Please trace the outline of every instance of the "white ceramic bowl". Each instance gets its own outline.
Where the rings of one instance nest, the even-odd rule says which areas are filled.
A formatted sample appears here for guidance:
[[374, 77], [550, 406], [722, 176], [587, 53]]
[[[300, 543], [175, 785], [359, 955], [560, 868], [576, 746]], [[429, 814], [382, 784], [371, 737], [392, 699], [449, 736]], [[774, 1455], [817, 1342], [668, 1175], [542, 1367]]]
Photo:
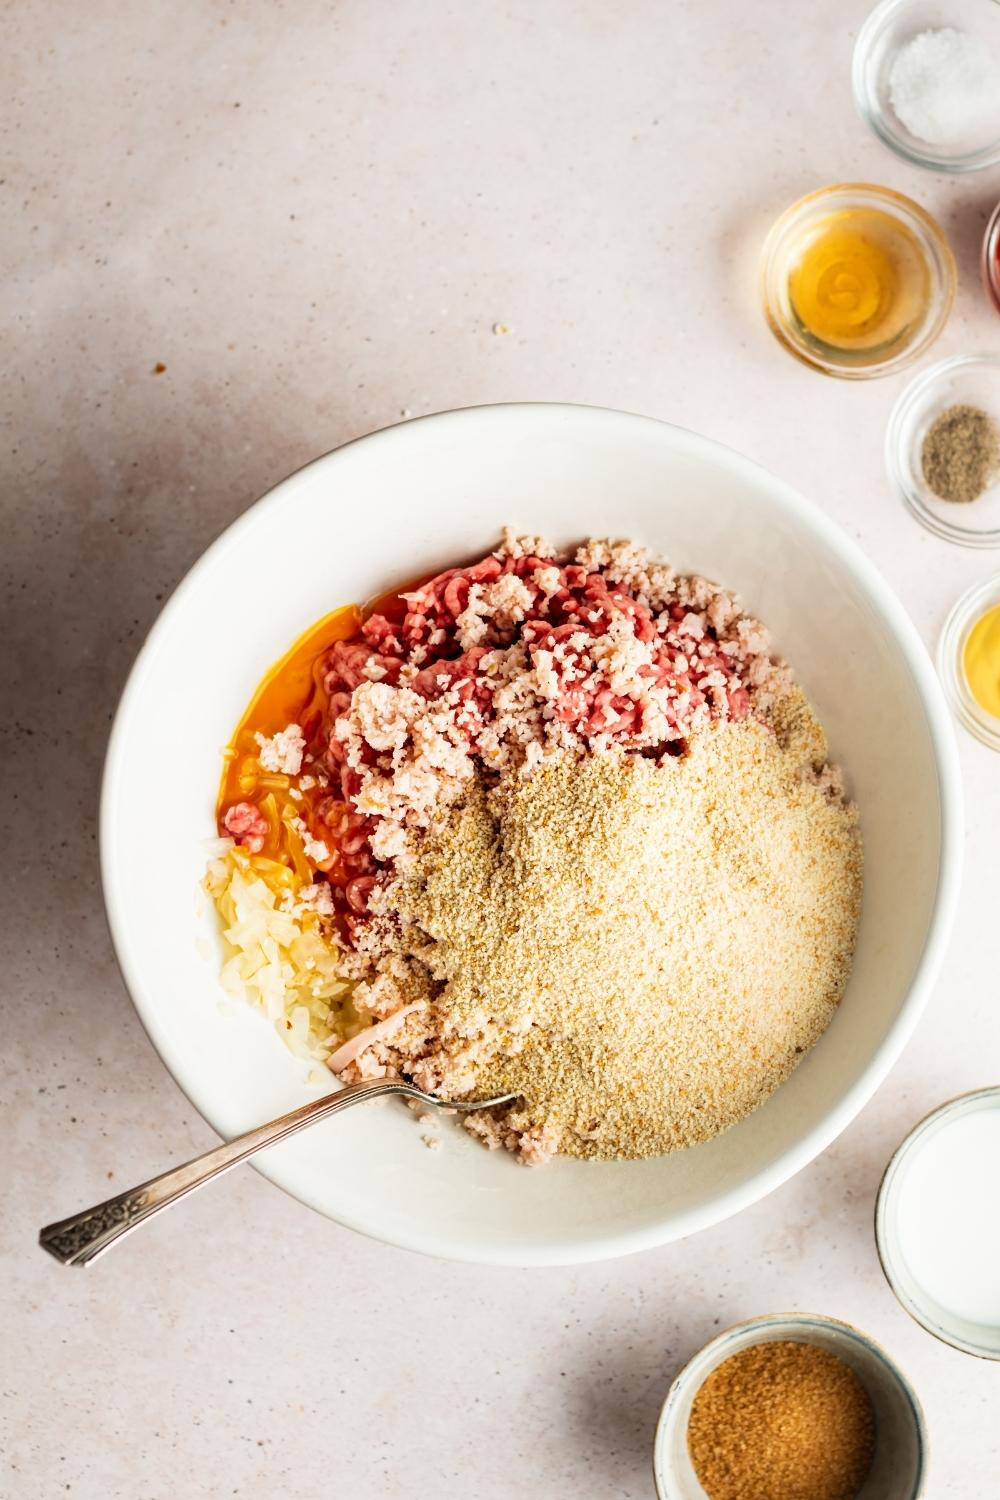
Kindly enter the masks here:
[[[329, 609], [490, 549], [503, 522], [565, 543], [588, 534], [630, 536], [741, 591], [748, 607], [766, 620], [820, 712], [861, 809], [868, 855], [863, 919], [853, 976], [838, 1015], [817, 1047], [765, 1106], [721, 1138], [668, 1158], [625, 1164], [563, 1162], [532, 1172], [449, 1128], [443, 1150], [428, 1152], [408, 1113], [390, 1104], [360, 1109], [304, 1133], [260, 1158], [260, 1170], [298, 1198], [341, 1222], [400, 1246], [473, 1261], [539, 1264], [594, 1260], [654, 1246], [711, 1225], [773, 1190], [830, 1143], [877, 1088], [916, 1024], [940, 962], [956, 901], [961, 839], [960, 785], [950, 716], [924, 649], [902, 608], [860, 550], [815, 508], [748, 460], [691, 433], [652, 420], [605, 410], [555, 405], [512, 405], [456, 411], [404, 424], [348, 445], [288, 478], [232, 526], [206, 553], [168, 602], [135, 664], [115, 721], [106, 766], [101, 817], [102, 870], [110, 925], [124, 977], [154, 1044], [191, 1101], [224, 1137], [283, 1112], [320, 1091], [263, 1020], [231, 1003], [220, 1009], [214, 916], [197, 898], [219, 773], [219, 755], [260, 676], [301, 630]], [[154, 834], [147, 809], [151, 787], [168, 798], [170, 818]]]
[[688, 1451], [688, 1426], [694, 1400], [703, 1383], [725, 1360], [757, 1344], [784, 1341], [813, 1344], [849, 1364], [872, 1400], [876, 1425], [876, 1448], [871, 1470], [855, 1500], [917, 1500], [924, 1492], [927, 1463], [926, 1424], [921, 1405], [909, 1381], [888, 1354], [869, 1336], [853, 1326], [822, 1315], [790, 1313], [759, 1317], [724, 1331], [698, 1352], [675, 1378], [661, 1412], [654, 1441], [654, 1479], [659, 1500], [708, 1500], [696, 1474]]

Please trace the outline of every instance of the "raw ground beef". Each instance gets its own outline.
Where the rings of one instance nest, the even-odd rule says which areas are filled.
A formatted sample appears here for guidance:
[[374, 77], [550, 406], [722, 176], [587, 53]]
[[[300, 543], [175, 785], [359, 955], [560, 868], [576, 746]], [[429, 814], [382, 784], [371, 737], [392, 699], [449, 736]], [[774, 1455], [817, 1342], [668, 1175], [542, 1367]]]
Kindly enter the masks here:
[[651, 756], [683, 753], [689, 735], [713, 720], [739, 720], [787, 682], [787, 670], [770, 656], [768, 635], [759, 622], [744, 614], [731, 594], [699, 577], [678, 575], [631, 543], [589, 541], [567, 561], [537, 538], [518, 538], [508, 531], [499, 550], [470, 567], [448, 570], [403, 597], [407, 608], [400, 622], [375, 613], [365, 622], [359, 637], [333, 645], [324, 666], [330, 713], [324, 736], [327, 768], [341, 791], [320, 809], [343, 861], [347, 901], [354, 918], [365, 914], [373, 891], [406, 852], [408, 833], [425, 829], [476, 773], [528, 772], [546, 756], [561, 750], [579, 754], [616, 747]]

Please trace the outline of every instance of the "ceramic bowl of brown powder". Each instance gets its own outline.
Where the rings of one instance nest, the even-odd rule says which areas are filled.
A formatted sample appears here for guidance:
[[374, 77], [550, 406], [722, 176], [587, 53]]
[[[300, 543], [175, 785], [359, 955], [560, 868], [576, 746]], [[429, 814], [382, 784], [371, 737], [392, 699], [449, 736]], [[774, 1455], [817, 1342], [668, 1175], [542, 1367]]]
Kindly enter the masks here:
[[[909, 620], [866, 558], [816, 509], [748, 461], [690, 433], [639, 417], [573, 407], [515, 406], [443, 414], [379, 433], [323, 458], [267, 495], [209, 551], [168, 604], [131, 676], [111, 739], [102, 812], [102, 857], [108, 911], [124, 975], [157, 1048], [190, 1097], [224, 1136], [330, 1089], [330, 1069], [284, 1048], [271, 1021], [221, 990], [225, 953], [212, 900], [192, 909], [215, 832], [220, 756], [268, 664], [328, 610], [477, 562], [516, 606], [522, 584], [537, 595], [563, 566], [610, 579], [623, 558], [573, 560], [589, 539], [626, 538], [671, 565], [677, 579], [710, 580], [703, 608], [719, 596], [715, 639], [736, 628], [751, 688], [766, 685], [772, 662], [788, 661], [807, 708], [796, 724], [749, 717], [736, 676], [697, 652], [698, 604], [669, 617], [662, 634], [675, 678], [685, 654], [747, 732], [691, 741], [673, 768], [624, 745], [599, 763], [556, 761], [522, 783], [479, 787], [432, 835], [441, 842], [393, 898], [394, 916], [436, 943], [434, 983], [451, 984], [452, 1015], [471, 1028], [484, 996], [514, 1039], [524, 1018], [507, 1005], [515, 981], [549, 1034], [568, 1040], [561, 1057], [521, 1051], [526, 1097], [543, 1084], [561, 1105], [560, 1069], [576, 1068], [567, 1151], [534, 1171], [444, 1121], [431, 1152], [407, 1110], [369, 1107], [303, 1134], [261, 1159], [261, 1170], [304, 1201], [341, 1222], [399, 1245], [468, 1260], [543, 1264], [597, 1259], [665, 1242], [721, 1219], [773, 1189], [836, 1137], [878, 1085], [917, 1021], [939, 962], [953, 910], [961, 835], [953, 730], [937, 681]], [[809, 909], [789, 917], [796, 859], [810, 879], [808, 840], [824, 820], [842, 871], [832, 890], [848, 925], [825, 929], [838, 981], [794, 1036], [802, 994], [775, 953], [809, 956]], [[858, 881], [843, 804], [822, 779], [827, 760], [840, 766], [865, 840], [861, 919], [847, 983], [837, 953], [849, 957]], [[374, 760], [351, 737], [395, 736], [376, 691], [356, 703], [346, 692], [342, 743], [369, 775]], [[663, 967], [664, 1007], [677, 1002], [681, 1046], [642, 1048], [657, 967]], [[548, 537], [552, 554], [532, 561], [496, 551], [504, 524], [518, 537]], [[755, 1055], [745, 1024], [771, 1004], [781, 1047]], [[633, 644], [600, 638], [609, 672], [641, 670]], [[788, 810], [775, 840], [761, 840], [752, 796]], [[353, 789], [370, 799], [422, 796], [420, 777]], [[386, 1018], [404, 1039], [429, 1009], [399, 1013], [391, 996]], [[169, 811], [151, 833], [149, 787], [169, 787]], [[736, 845], [744, 851], [739, 887], [718, 878]], [[371, 874], [351, 889], [356, 914], [371, 910]], [[478, 628], [471, 592], [457, 606], [470, 640]], [[348, 1036], [334, 1072], [362, 1059], [357, 1037]], [[757, 995], [755, 954], [775, 968], [774, 982]], [[572, 1033], [584, 1036], [593, 1067], [573, 1058]], [[764, 621], [774, 645], [761, 657], [753, 621]], [[376, 863], [396, 848], [391, 829], [379, 839]], [[545, 882], [545, 865], [581, 878]], [[648, 1112], [634, 1108], [639, 1070]], [[585, 588], [575, 572], [556, 589]], [[740, 597], [735, 616], [720, 594]]]
[[854, 1326], [819, 1314], [776, 1314], [754, 1319], [724, 1331], [698, 1352], [674, 1380], [660, 1416], [654, 1443], [654, 1476], [659, 1500], [818, 1500], [917, 1500], [924, 1492], [927, 1452], [926, 1424], [920, 1401], [905, 1374], [883, 1348]]

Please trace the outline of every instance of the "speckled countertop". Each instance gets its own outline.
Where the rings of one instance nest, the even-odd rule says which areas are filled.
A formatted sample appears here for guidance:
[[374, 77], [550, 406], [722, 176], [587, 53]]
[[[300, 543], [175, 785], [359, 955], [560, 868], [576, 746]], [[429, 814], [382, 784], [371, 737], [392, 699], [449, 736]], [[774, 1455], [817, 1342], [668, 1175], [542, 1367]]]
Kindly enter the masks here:
[[575, 1500], [650, 1496], [649, 1447], [658, 1407], [677, 1366], [721, 1325], [791, 1306], [853, 1319], [897, 1354], [924, 1398], [932, 1432], [932, 1496], [982, 1500], [1000, 1470], [1000, 1369], [940, 1347], [904, 1317], [881, 1280], [871, 1239], [872, 1198], [886, 1157], [913, 1121], [946, 1096], [1000, 1077], [995, 948], [1000, 758], [960, 735], [970, 812], [964, 901], [943, 978], [917, 1037], [876, 1098], [832, 1149], [764, 1203], [696, 1239], [621, 1262], [564, 1271], [489, 1270], [435, 1263], [370, 1243], [318, 1218], [247, 1169], [228, 1178], [85, 1273], [64, 1272], [33, 1247], [37, 1226], [213, 1142], [152, 1051], [120, 983], [104, 926], [95, 855], [95, 798], [109, 719], [133, 655], [166, 594], [212, 538], [275, 480], [319, 452], [408, 414], [491, 400], [553, 398], [635, 409], [691, 426], [746, 452], [813, 497], [866, 547], [931, 642], [956, 594], [1000, 566], [996, 555], [963, 551], [922, 533], [888, 494], [880, 460], [884, 423], [902, 378], [857, 385], [826, 380], [793, 363], [766, 333], [754, 299], [754, 258], [767, 223], [800, 193], [834, 179], [875, 179], [917, 196], [948, 228], [962, 275], [958, 306], [935, 354], [1000, 345], [1000, 323], [979, 292], [975, 259], [1000, 172], [949, 181], [906, 168], [868, 136], [851, 107], [848, 60], [866, 3], [658, 3], [345, 0], [341, 2], [24, 0], [6, 10], [1, 110], [4, 237], [0, 577], [6, 827], [4, 868], [5, 1142], [15, 1178], [3, 1217], [2, 1494], [101, 1500], [273, 1495]]

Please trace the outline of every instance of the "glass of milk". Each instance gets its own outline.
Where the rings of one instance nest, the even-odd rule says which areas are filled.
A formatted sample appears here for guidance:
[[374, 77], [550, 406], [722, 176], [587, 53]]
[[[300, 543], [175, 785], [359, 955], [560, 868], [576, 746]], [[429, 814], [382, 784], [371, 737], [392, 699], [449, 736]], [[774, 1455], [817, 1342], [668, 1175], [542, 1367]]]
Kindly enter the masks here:
[[1000, 1086], [968, 1093], [938, 1108], [919, 1123], [901, 1145], [886, 1168], [876, 1203], [875, 1229], [878, 1252], [888, 1283], [905, 1309], [929, 1332], [957, 1349], [985, 1358], [1000, 1358]]

